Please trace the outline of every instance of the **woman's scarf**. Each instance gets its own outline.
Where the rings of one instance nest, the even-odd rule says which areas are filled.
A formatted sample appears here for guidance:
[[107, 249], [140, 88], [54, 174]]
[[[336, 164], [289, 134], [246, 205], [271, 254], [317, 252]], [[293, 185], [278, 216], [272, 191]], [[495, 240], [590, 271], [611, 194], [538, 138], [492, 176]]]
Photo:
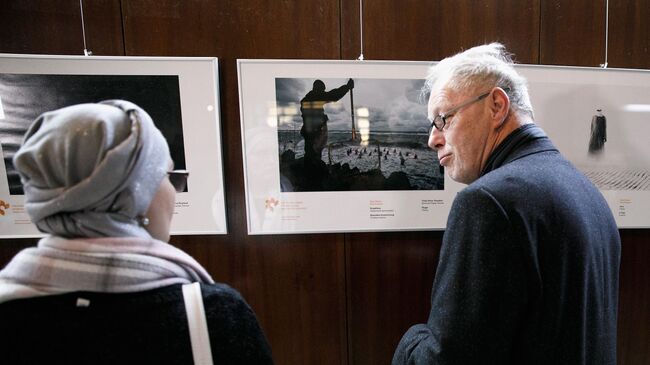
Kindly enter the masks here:
[[13, 162], [21, 177], [25, 192], [25, 207], [33, 222], [40, 231], [63, 237], [117, 237], [132, 236], [150, 238], [146, 230], [138, 225], [138, 217], [145, 214], [169, 167], [170, 155], [166, 140], [145, 111], [129, 101], [110, 100], [99, 103], [75, 105], [42, 114], [30, 127], [24, 138], [23, 144], [14, 157]]
[[212, 279], [205, 269], [189, 255], [167, 243], [150, 238], [128, 237], [71, 239], [49, 236], [40, 240], [37, 247], [28, 248], [18, 253], [0, 273], [0, 303], [11, 300], [79, 291], [114, 293], [124, 293], [148, 290], [175, 284], [183, 284], [193, 282], [213, 283]]

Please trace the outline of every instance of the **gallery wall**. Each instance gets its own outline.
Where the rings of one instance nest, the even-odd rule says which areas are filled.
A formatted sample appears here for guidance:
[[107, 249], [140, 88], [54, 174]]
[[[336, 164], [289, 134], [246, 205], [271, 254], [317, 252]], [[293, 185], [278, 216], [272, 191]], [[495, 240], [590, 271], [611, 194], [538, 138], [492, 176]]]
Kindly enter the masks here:
[[[388, 364], [401, 334], [413, 323], [425, 321], [429, 310], [428, 302], [443, 232], [409, 232], [247, 236], [238, 97], [236, 59], [241, 58], [324, 59], [356, 59], [362, 51], [366, 60], [436, 60], [483, 42], [501, 41], [513, 52], [520, 63], [589, 66], [604, 64], [606, 47], [608, 67], [650, 69], [650, 0], [609, 0], [609, 34], [605, 48], [605, 0], [380, 0], [364, 1], [362, 22], [359, 0], [221, 0], [85, 0], [84, 5], [87, 48], [96, 55], [163, 56], [210, 56], [219, 58], [224, 169], [229, 235], [220, 236], [176, 236], [170, 241], [198, 259], [216, 279], [239, 289], [257, 314], [278, 364]], [[0, 10], [0, 53], [82, 54], [84, 49], [78, 0], [6, 0]], [[621, 230], [622, 248], [618, 338], [618, 364], [650, 364], [650, 229]], [[0, 240], [0, 268], [20, 249], [35, 244], [35, 240]]]

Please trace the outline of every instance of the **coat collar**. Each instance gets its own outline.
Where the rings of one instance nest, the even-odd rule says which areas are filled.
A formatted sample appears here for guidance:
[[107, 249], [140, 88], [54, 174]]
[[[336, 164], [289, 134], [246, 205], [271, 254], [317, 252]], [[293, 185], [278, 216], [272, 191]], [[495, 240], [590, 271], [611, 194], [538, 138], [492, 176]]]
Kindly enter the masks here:
[[548, 151], [558, 151], [547, 136], [543, 130], [534, 123], [530, 123], [522, 126], [510, 133], [495, 149], [488, 158], [485, 166], [480, 176], [482, 176], [496, 169], [505, 164], [528, 155]]

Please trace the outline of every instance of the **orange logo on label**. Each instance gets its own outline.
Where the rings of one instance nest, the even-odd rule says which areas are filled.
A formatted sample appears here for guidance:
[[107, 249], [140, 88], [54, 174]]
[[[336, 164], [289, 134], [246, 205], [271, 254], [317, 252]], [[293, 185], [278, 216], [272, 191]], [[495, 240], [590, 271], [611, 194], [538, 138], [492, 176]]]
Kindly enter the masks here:
[[0, 200], [0, 216], [4, 216], [5, 214], [5, 210], [10, 208], [10, 204], [2, 200]]
[[277, 200], [274, 198], [269, 198], [265, 200], [265, 208], [270, 211], [274, 211], [274, 207], [275, 207], [279, 204], [279, 200]]

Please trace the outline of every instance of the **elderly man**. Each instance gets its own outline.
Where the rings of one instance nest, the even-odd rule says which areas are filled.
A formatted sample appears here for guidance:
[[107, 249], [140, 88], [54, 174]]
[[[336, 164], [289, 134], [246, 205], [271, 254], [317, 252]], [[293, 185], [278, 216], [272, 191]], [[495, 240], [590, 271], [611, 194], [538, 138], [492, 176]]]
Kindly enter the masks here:
[[429, 146], [437, 151], [440, 162], [452, 179], [469, 185], [455, 197], [448, 220], [432, 290], [430, 315], [427, 323], [414, 325], [403, 336], [394, 355], [393, 364], [616, 364], [616, 328], [620, 240], [616, 224], [607, 203], [592, 183], [562, 156], [542, 130], [535, 125], [525, 79], [514, 70], [510, 56], [501, 44], [494, 43], [473, 48], [441, 61], [430, 69], [426, 84], [430, 91], [429, 114], [432, 121]]

